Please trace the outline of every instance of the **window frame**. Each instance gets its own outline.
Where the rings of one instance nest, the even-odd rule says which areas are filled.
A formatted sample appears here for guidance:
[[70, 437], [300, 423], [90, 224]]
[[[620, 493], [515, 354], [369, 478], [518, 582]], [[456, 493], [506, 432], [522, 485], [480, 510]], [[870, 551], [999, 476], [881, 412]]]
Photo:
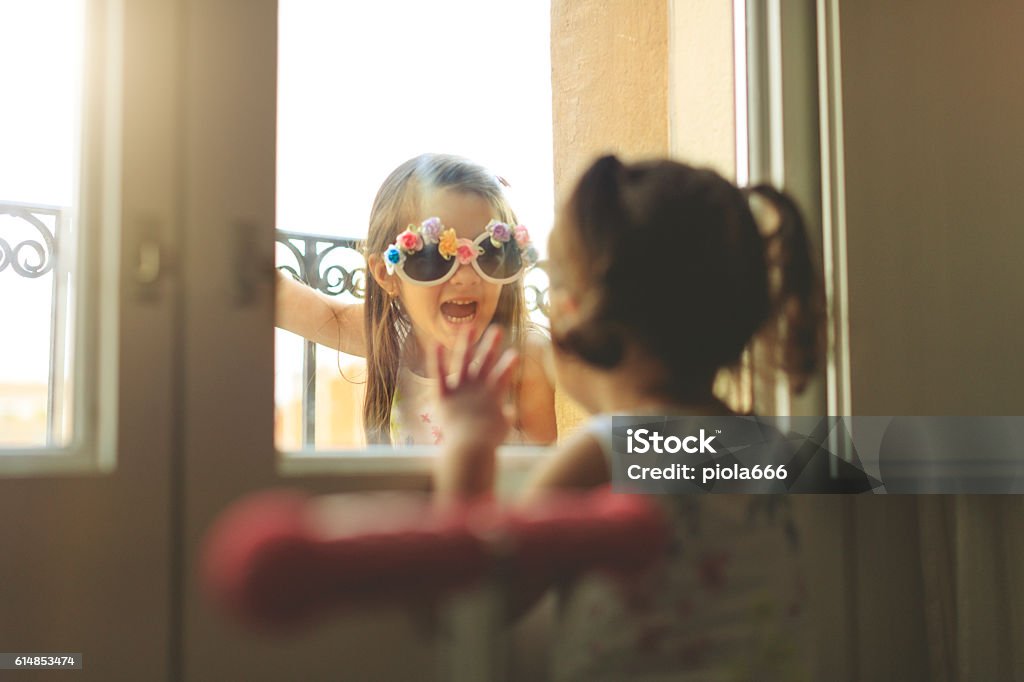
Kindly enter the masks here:
[[[70, 331], [71, 353], [72, 414], [70, 436], [63, 445], [0, 447], [0, 476], [50, 476], [56, 474], [107, 474], [115, 468], [117, 444], [117, 409], [119, 389], [118, 334], [120, 276], [117, 256], [120, 252], [122, 153], [124, 34], [123, 6], [116, 0], [93, 0], [85, 3], [80, 126], [77, 155], [79, 162], [78, 181], [73, 206], [63, 210], [65, 222], [63, 244], [58, 243], [65, 251], [71, 243], [72, 262], [57, 260], [53, 277], [59, 277], [62, 270], [69, 274], [68, 285], [75, 293], [73, 316], [74, 323]], [[94, 238], [80, 239], [84, 227]], [[54, 376], [49, 376], [48, 391], [53, 391]], [[56, 299], [50, 305], [61, 306]], [[64, 333], [55, 327], [54, 334]]]
[[[645, 133], [619, 141], [622, 153], [630, 157], [634, 146], [638, 154], [651, 154], [651, 145], [665, 144], [662, 153], [711, 164], [729, 177], [741, 171], [749, 183], [767, 181], [786, 186], [813, 218], [822, 215], [822, 183], [820, 171], [818, 103], [819, 74], [820, 29], [815, 0], [806, 0], [801, 4], [759, 3], [755, 0], [734, 0], [731, 8], [702, 13], [689, 8], [679, 0], [665, 0], [663, 15], [633, 8], [621, 11], [626, 22], [661, 20], [668, 38], [665, 54], [668, 92], [651, 92], [645, 111], [664, 112], [668, 134], [659, 142]], [[357, 475], [424, 475], [438, 449], [425, 446], [388, 454], [368, 448], [278, 450], [279, 472], [294, 476], [322, 474]], [[748, 377], [744, 386], [762, 408], [795, 414], [821, 414], [835, 389], [833, 352], [836, 339], [830, 336], [829, 363], [801, 397], [792, 397], [780, 381], [761, 381]], [[608, 130], [598, 130], [594, 140], [582, 140], [576, 152], [565, 144], [575, 137], [583, 108], [563, 109], [554, 122], [556, 179], [564, 187], [570, 178], [566, 173], [587, 155], [586, 147], [606, 147]], [[708, 83], [699, 62], [686, 57], [695, 39], [699, 48], [732, 58], [732, 83]], [[501, 462], [537, 462], [545, 449], [518, 446], [502, 448]], [[692, 100], [711, 101], [711, 110], [696, 118], [687, 114]], [[577, 11], [565, 2], [552, 2], [553, 17]], [[716, 113], [730, 107], [734, 117], [732, 127], [723, 127]], [[587, 97], [602, 96], [599, 84], [582, 81]], [[721, 38], [722, 45], [708, 43], [703, 34], [708, 31]], [[828, 235], [811, 234], [812, 245], [819, 248]], [[825, 253], [826, 274], [830, 273], [835, 254]], [[644, 55], [628, 53], [626, 59], [650, 60]], [[552, 20], [553, 34], [560, 24]]]
[[[364, 262], [360, 267], [348, 269], [332, 264], [328, 255], [331, 251], [358, 250], [366, 235], [326, 234], [321, 231], [297, 231], [293, 226], [276, 224], [274, 239], [280, 253], [288, 253], [284, 262], [275, 256], [276, 267], [287, 276], [303, 282], [326, 295], [334, 296], [353, 295], [360, 300], [367, 276]], [[304, 462], [297, 471], [316, 470], [316, 462], [329, 457], [341, 459], [359, 459], [361, 463], [350, 468], [357, 472], [372, 470], [367, 464], [376, 458], [382, 471], [401, 470], [395, 465], [396, 457], [383, 453], [391, 448], [371, 446], [365, 447], [342, 445], [316, 446], [317, 400], [323, 385], [317, 386], [318, 367], [317, 357], [321, 352], [338, 353], [333, 349], [299, 337], [302, 342], [301, 399], [299, 406], [299, 439], [294, 438], [295, 430], [290, 428], [280, 444], [275, 436], [274, 446], [279, 462], [286, 463], [295, 458], [301, 458]], [[525, 282], [529, 312], [540, 311], [546, 318], [546, 303], [540, 299], [546, 294], [547, 272], [542, 261], [537, 269], [543, 271], [544, 284], [540, 285], [527, 274]], [[438, 450], [429, 446], [416, 447], [417, 454], [410, 458], [409, 471], [425, 471], [425, 467], [414, 463]], [[323, 471], [349, 471], [346, 467], [327, 466]], [[297, 439], [302, 444], [297, 448], [287, 447]], [[275, 410], [286, 407], [285, 403], [277, 404], [275, 395]], [[280, 119], [283, 107], [278, 103], [278, 115]], [[278, 68], [283, 62], [278, 54]], [[279, 8], [279, 23], [283, 14]], [[543, 253], [545, 246], [538, 244]], [[531, 446], [515, 446], [523, 449]]]
[[[795, 415], [848, 414], [840, 397], [848, 388], [848, 361], [843, 372], [847, 331], [843, 327], [845, 316], [845, 238], [841, 228], [841, 207], [834, 192], [842, 192], [841, 163], [841, 135], [835, 125], [835, 110], [841, 106], [832, 65], [835, 49], [830, 36], [833, 29], [828, 0], [802, 0], [788, 3], [734, 0], [734, 10], [737, 16], [737, 74], [743, 72], [746, 82], [744, 102], [738, 101], [737, 120], [746, 122], [746, 136], [737, 124], [737, 167], [746, 170], [745, 185], [766, 182], [786, 190], [802, 208], [807, 222], [810, 247], [820, 258], [826, 303], [827, 342], [822, 364], [801, 395], [793, 396], [783, 372], [766, 377], [754, 372], [754, 408], [762, 414]], [[745, 41], [740, 43], [739, 24], [746, 25]]]

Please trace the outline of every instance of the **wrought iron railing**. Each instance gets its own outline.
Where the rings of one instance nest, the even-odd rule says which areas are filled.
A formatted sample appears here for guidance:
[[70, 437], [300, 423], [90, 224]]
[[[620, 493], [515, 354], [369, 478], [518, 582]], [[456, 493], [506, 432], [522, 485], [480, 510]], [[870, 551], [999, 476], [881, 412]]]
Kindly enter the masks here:
[[[71, 254], [66, 252], [71, 232], [70, 211], [63, 207], [0, 201], [0, 218], [14, 219], [0, 221], [0, 277], [9, 276], [36, 279], [52, 274], [49, 340], [49, 372], [47, 390], [46, 443], [52, 445], [62, 440], [66, 351], [71, 340], [67, 331]], [[278, 230], [276, 234], [278, 268], [298, 280], [328, 295], [344, 297], [356, 303], [364, 298], [367, 273], [359, 239]], [[314, 447], [315, 437], [317, 346], [306, 339], [303, 350], [301, 408], [302, 447]], [[536, 321], [546, 324], [548, 313], [546, 263], [542, 262], [528, 274], [525, 284], [528, 309]]]
[[[350, 298], [354, 301], [362, 300], [365, 295], [366, 270], [365, 261], [359, 248], [359, 239], [327, 236], [278, 230], [276, 236], [276, 243], [284, 247], [278, 249], [278, 269], [324, 294]], [[317, 344], [309, 340], [304, 340], [303, 347], [301, 405], [301, 442], [303, 448], [312, 448], [315, 444], [315, 437]]]
[[71, 264], [69, 255], [61, 252], [61, 245], [66, 244], [70, 229], [69, 211], [63, 207], [2, 201], [0, 205], [0, 219], [0, 277], [9, 276], [36, 279], [52, 274], [49, 340], [49, 363], [47, 389], [46, 430], [46, 445], [51, 446], [62, 442], [62, 434], [66, 348], [70, 341], [67, 337], [69, 274]]
[[[359, 238], [337, 237], [278, 230], [276, 236], [278, 250], [277, 267], [294, 278], [328, 295], [348, 298], [355, 302], [364, 299], [367, 272]], [[316, 384], [317, 348], [314, 342], [306, 340], [304, 344], [302, 370], [301, 415], [302, 448], [311, 448], [315, 446]], [[549, 310], [546, 262], [541, 262], [528, 273], [524, 283], [528, 311], [535, 321], [546, 325]]]

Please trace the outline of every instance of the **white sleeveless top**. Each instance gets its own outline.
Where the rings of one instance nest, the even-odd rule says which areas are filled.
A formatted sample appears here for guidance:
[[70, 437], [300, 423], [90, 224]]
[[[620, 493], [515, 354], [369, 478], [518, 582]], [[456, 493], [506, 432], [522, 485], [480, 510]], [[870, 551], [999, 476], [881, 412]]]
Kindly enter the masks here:
[[[390, 424], [392, 445], [441, 445], [444, 441], [444, 429], [439, 420], [435, 390], [435, 379], [424, 377], [414, 373], [403, 365], [399, 370], [396, 389], [392, 405]], [[521, 444], [525, 442], [524, 434], [518, 428], [512, 428], [506, 440], [508, 444]]]
[[[674, 528], [667, 559], [627, 584], [607, 576], [590, 574], [563, 591], [553, 664], [556, 680], [716, 681], [721, 680], [793, 681], [810, 679], [810, 664], [805, 655], [805, 586], [798, 562], [800, 536], [785, 495], [651, 495], [665, 507]], [[598, 414], [583, 428], [600, 443], [608, 462], [612, 462], [612, 416]]]

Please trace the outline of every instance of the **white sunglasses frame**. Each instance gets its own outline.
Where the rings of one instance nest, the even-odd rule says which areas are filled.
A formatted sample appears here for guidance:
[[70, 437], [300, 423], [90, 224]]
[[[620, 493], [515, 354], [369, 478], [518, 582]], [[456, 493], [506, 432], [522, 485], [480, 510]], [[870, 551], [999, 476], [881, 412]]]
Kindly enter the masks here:
[[[412, 285], [425, 287], [442, 285], [453, 277], [459, 268], [463, 266], [458, 260], [458, 256], [452, 256], [452, 266], [448, 272], [439, 279], [429, 282], [424, 282], [412, 278], [405, 273], [404, 268], [405, 259], [394, 266], [395, 273], [404, 281]], [[522, 266], [514, 276], [502, 279], [494, 278], [483, 272], [477, 262], [477, 258], [473, 258], [470, 264], [481, 278], [489, 283], [502, 285], [515, 282], [523, 277], [528, 267], [521, 252], [520, 255]], [[474, 246], [478, 246], [486, 239], [490, 239], [490, 232], [484, 231], [473, 242]]]

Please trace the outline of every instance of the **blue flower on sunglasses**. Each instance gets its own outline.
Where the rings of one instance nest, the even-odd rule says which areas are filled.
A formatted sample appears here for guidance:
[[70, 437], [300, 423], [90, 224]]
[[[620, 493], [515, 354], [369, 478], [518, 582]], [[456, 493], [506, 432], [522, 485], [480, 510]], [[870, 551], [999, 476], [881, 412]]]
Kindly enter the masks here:
[[393, 274], [396, 266], [402, 262], [403, 258], [403, 254], [399, 248], [395, 245], [391, 245], [384, 253], [384, 257], [387, 270], [389, 274]]

